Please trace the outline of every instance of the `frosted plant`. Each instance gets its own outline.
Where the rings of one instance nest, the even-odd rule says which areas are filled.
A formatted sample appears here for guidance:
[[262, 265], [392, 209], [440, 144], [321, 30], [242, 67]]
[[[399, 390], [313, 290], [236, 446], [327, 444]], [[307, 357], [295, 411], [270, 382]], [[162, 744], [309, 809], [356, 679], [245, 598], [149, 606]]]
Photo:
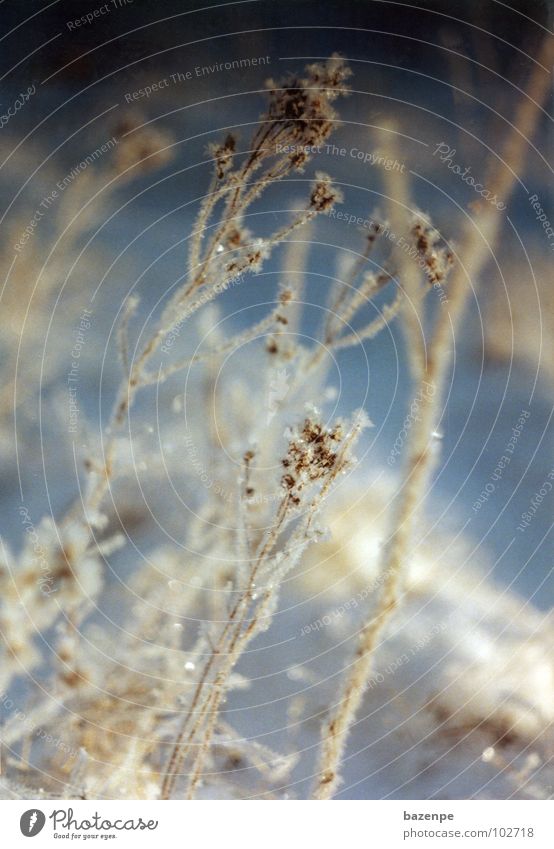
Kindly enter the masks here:
[[[404, 480], [395, 508], [391, 533], [383, 557], [383, 571], [386, 576], [381, 593], [380, 605], [361, 630], [354, 664], [344, 683], [344, 689], [336, 709], [324, 730], [320, 772], [315, 791], [316, 798], [324, 799], [332, 796], [340, 781], [338, 768], [350, 727], [360, 704], [364, 686], [369, 677], [374, 654], [383, 630], [399, 603], [402, 574], [408, 561], [413, 527], [418, 507], [437, 457], [436, 440], [442, 390], [450, 360], [448, 353], [449, 329], [460, 320], [471, 281], [477, 278], [497, 237], [499, 221], [492, 210], [482, 212], [479, 232], [468, 219], [464, 223], [458, 253], [464, 257], [464, 265], [456, 268], [449, 285], [449, 311], [439, 315], [427, 349], [421, 335], [417, 333], [418, 318], [417, 281], [412, 270], [408, 270], [408, 289], [415, 301], [415, 310], [406, 312], [405, 328], [408, 341], [408, 353], [413, 374], [425, 402], [410, 436]], [[530, 82], [528, 96], [520, 102], [513, 134], [506, 140], [503, 160], [518, 165], [524, 154], [526, 139], [518, 128], [534, 129], [537, 105], [546, 97], [547, 85], [543, 74], [536, 73]], [[507, 196], [515, 181], [514, 171], [497, 165], [491, 169], [488, 185], [500, 196]], [[425, 235], [423, 225], [416, 225], [417, 246], [426, 254], [433, 245], [434, 237]], [[545, 61], [552, 57], [553, 42], [549, 38], [542, 45]], [[442, 269], [437, 276], [434, 260], [430, 267], [434, 282], [445, 277]], [[404, 194], [399, 184], [395, 197], [402, 199]], [[429, 386], [434, 387], [432, 394], [422, 391]]]
[[[223, 581], [224, 595], [216, 610], [205, 611], [206, 624], [187, 650], [183, 664], [183, 643], [193, 638], [179, 622], [167, 622], [167, 611], [182, 622], [198, 603], [200, 592], [174, 594], [183, 570], [174, 552], [162, 550], [158, 556], [168, 580], [154, 581], [150, 569], [139, 570], [131, 584], [148, 603], [128, 610], [132, 621], [140, 621], [141, 634], [157, 633], [161, 645], [143, 646], [131, 635], [120, 642], [117, 651], [99, 648], [105, 642], [94, 621], [94, 607], [105, 587], [102, 562], [125, 545], [125, 536], [109, 533], [105, 505], [134, 464], [121, 431], [137, 394], [151, 385], [160, 386], [185, 371], [205, 365], [208, 386], [214, 363], [249, 342], [267, 337], [267, 361], [314, 362], [311, 353], [298, 347], [285, 353], [280, 332], [296, 308], [293, 289], [284, 287], [266, 318], [229, 339], [220, 338], [209, 352], [174, 361], [157, 371], [148, 368], [160, 346], [169, 346], [184, 321], [202, 320], [202, 309], [239, 277], [256, 270], [277, 244], [316, 215], [328, 212], [341, 196], [326, 174], [317, 172], [305, 207], [289, 224], [265, 239], [255, 237], [241, 222], [246, 211], [264, 190], [291, 172], [301, 170], [309, 157], [277, 153], [279, 147], [315, 145], [327, 139], [337, 118], [330, 104], [343, 92], [349, 72], [338, 57], [323, 65], [311, 65], [303, 79], [288, 78], [279, 90], [270, 86], [269, 106], [242, 160], [236, 154], [233, 136], [210, 148], [214, 171], [212, 184], [201, 206], [190, 242], [187, 279], [166, 303], [155, 333], [131, 357], [129, 340], [139, 301], [134, 295], [125, 300], [118, 335], [124, 376], [101, 454], [84, 458], [89, 483], [78, 501], [58, 523], [46, 519], [34, 526], [26, 508], [27, 548], [17, 557], [4, 546], [5, 563], [1, 576], [4, 588], [0, 619], [8, 660], [1, 669], [4, 690], [21, 671], [39, 670], [43, 662], [34, 635], [54, 626], [57, 664], [46, 705], [38, 705], [21, 724], [16, 716], [8, 718], [2, 739], [9, 748], [26, 738], [30, 727], [60, 722], [60, 711], [76, 706], [65, 720], [66, 734], [75, 741], [70, 757], [61, 748], [48, 766], [51, 777], [64, 788], [60, 793], [100, 794], [170, 796], [182, 765], [191, 761], [187, 794], [194, 794], [213, 740], [221, 748], [230, 734], [218, 728], [218, 707], [233, 684], [234, 667], [249, 641], [269, 626], [278, 598], [278, 585], [322, 532], [317, 523], [318, 508], [351, 463], [351, 450], [366, 422], [362, 413], [328, 428], [314, 409], [307, 419], [299, 399], [303, 381], [296, 379], [287, 413], [292, 430], [283, 445], [284, 392], [273, 393], [271, 404], [276, 426], [263, 435], [263, 447], [244, 449], [240, 474], [221, 463], [221, 483], [234, 495], [230, 502], [205, 499], [189, 529], [190, 546], [198, 551], [198, 562], [236, 551], [234, 569], [216, 567], [214, 581]], [[163, 136], [133, 136], [136, 126], [131, 123], [119, 130], [135, 139], [118, 151], [117, 174], [150, 157], [158, 161], [168, 142]], [[229, 384], [228, 419], [238, 438], [254, 446], [259, 435], [241, 401], [239, 383]], [[277, 457], [282, 450], [282, 468], [272, 482], [271, 498], [255, 502], [259, 458]], [[221, 458], [222, 446], [211, 441], [209, 433], [200, 453]], [[204, 527], [208, 517], [223, 524], [216, 534]], [[121, 743], [121, 736], [141, 729], [140, 738]], [[118, 753], [107, 771], [101, 765], [115, 748]], [[261, 749], [253, 744], [249, 756], [259, 763]], [[276, 755], [278, 777], [288, 760]], [[152, 689], [150, 681], [154, 672], [165, 680]], [[110, 730], [98, 732], [108, 710]], [[262, 381], [259, 400], [273, 390]], [[189, 681], [192, 670], [200, 670], [196, 687]], [[194, 438], [202, 442], [201, 414]], [[97, 649], [87, 650], [89, 631]], [[86, 189], [76, 181], [75, 192]], [[295, 430], [299, 415], [304, 423]]]
[[[330, 367], [336, 354], [372, 339], [396, 320], [404, 330], [413, 380], [434, 387], [410, 438], [404, 482], [392, 522], [393, 531], [361, 627], [356, 659], [323, 723], [315, 796], [330, 797], [339, 784], [341, 757], [372, 668], [377, 643], [399, 603], [399, 584], [409, 577], [407, 565], [415, 513], [436, 458], [437, 446], [431, 441], [448, 361], [445, 353], [447, 318], [440, 314], [431, 329], [429, 350], [419, 332], [428, 292], [443, 286], [453, 304], [449, 314], [459, 321], [466, 294], [466, 277], [479, 271], [485, 252], [468, 227], [457, 248], [463, 268], [428, 216], [411, 205], [404, 179], [391, 173], [391, 195], [404, 200], [405, 216], [393, 204], [366, 234], [357, 256], [325, 293], [326, 307], [313, 343], [299, 336], [305, 280], [290, 272], [303, 249], [292, 243], [278, 288], [264, 317], [226, 334], [216, 300], [233, 285], [256, 286], [256, 274], [283, 243], [304, 234], [344, 199], [326, 172], [315, 171], [305, 199], [286, 224], [262, 237], [245, 226], [254, 205], [279, 182], [309, 166], [314, 149], [326, 141], [339, 122], [334, 103], [348, 91], [349, 68], [337, 55], [326, 62], [308, 66], [303, 76], [268, 83], [268, 105], [244, 151], [232, 132], [208, 149], [213, 171], [190, 235], [185, 273], [165, 299], [154, 326], [139, 332], [140, 298], [129, 292], [119, 314], [117, 337], [122, 376], [106, 429], [87, 443], [84, 484], [61, 519], [33, 520], [24, 506], [25, 546], [17, 553], [2, 544], [0, 626], [5, 648], [1, 691], [33, 674], [40, 680], [42, 696], [30, 700], [23, 717], [4, 700], [7, 717], [2, 729], [6, 793], [18, 796], [50, 795], [65, 798], [183, 798], [251, 795], [279, 798], [300, 757], [291, 746], [284, 752], [237, 732], [222, 710], [229, 695], [250, 685], [241, 667], [252, 641], [271, 627], [285, 583], [327, 539], [326, 516], [332, 514], [332, 501], [358, 471], [354, 450], [371, 422], [363, 409], [341, 418], [327, 410]], [[121, 516], [127, 504], [128, 482], [141, 467], [154, 490], [170, 472], [143, 428], [137, 435], [135, 419], [151, 393], [157, 397], [158, 438], [189, 497], [174, 519], [182, 540], [153, 546], [141, 564]], [[118, 130], [126, 140], [105, 180], [167, 161], [170, 139], [131, 122]], [[49, 299], [61, 268], [51, 268], [35, 321], [46, 322]], [[77, 182], [58, 227], [64, 232], [87, 185]], [[391, 224], [406, 236], [407, 251], [393, 250], [382, 236]], [[131, 568], [126, 587], [110, 575], [111, 564], [120, 555]], [[72, 264], [78, 240], [98, 219], [83, 218], [65, 257]], [[98, 612], [102, 603], [118, 606], [118, 627], [110, 628]], [[243, 788], [232, 767], [245, 764], [256, 775], [252, 788]], [[481, 227], [491, 242], [495, 236], [495, 223], [485, 215]], [[185, 330], [202, 341], [193, 352], [184, 341]], [[257, 368], [251, 370], [246, 350], [254, 351]], [[219, 378], [234, 356], [230, 378]], [[15, 360], [16, 334], [7, 343]], [[89, 186], [99, 175], [85, 171]], [[140, 526], [144, 515], [130, 516]]]
[[[18, 217], [2, 234], [2, 278], [10, 282], [3, 292], [3, 308], [9, 319], [1, 324], [0, 337], [3, 353], [1, 367], [3, 378], [0, 394], [0, 446], [9, 455], [9, 420], [14, 411], [27, 419], [33, 392], [39, 384], [45, 389], [59, 373], [63, 351], [54, 347], [47, 357], [38, 359], [32, 345], [24, 345], [20, 343], [28, 334], [42, 339], [51, 322], [51, 310], [61, 285], [66, 295], [66, 323], [76, 319], [83, 308], [76, 295], [85, 281], [97, 282], [97, 268], [82, 247], [83, 237], [92, 238], [109, 220], [116, 190], [149, 171], [160, 167], [171, 158], [171, 135], [142, 125], [137, 115], [130, 115], [109, 128], [115, 145], [109, 157], [98, 158], [85, 168], [62, 178], [68, 182], [56, 203], [49, 209], [48, 226], [32, 234], [31, 250], [20, 250], [14, 258], [12, 247], [21, 237], [21, 221]], [[18, 380], [19, 374], [26, 374], [27, 380]]]

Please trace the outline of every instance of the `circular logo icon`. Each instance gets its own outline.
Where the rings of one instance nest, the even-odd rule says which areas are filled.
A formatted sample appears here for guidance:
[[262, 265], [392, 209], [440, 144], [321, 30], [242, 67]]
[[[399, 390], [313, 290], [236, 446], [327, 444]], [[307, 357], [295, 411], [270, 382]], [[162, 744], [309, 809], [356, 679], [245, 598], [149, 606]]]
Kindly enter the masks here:
[[45, 824], [46, 818], [43, 812], [37, 809], [30, 809], [22, 814], [20, 821], [20, 830], [23, 835], [29, 837], [33, 837], [40, 833]]

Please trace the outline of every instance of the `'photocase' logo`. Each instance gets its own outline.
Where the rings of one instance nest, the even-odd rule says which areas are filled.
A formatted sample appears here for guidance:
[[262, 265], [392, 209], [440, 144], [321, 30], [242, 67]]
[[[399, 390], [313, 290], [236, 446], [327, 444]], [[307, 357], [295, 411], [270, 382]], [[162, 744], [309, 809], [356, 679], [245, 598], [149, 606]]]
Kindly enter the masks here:
[[43, 812], [37, 809], [31, 809], [22, 814], [20, 821], [20, 829], [23, 835], [30, 837], [33, 837], [40, 833], [45, 824], [46, 818]]

